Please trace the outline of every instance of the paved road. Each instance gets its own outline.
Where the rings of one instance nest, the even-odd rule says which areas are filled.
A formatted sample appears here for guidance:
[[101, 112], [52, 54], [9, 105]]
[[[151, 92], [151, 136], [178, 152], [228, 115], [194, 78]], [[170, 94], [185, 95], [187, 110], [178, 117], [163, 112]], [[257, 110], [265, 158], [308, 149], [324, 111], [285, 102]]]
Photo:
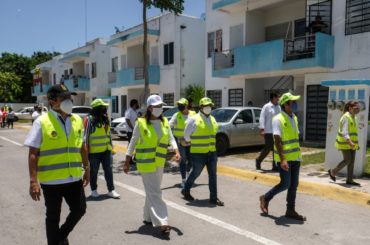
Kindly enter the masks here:
[[[174, 227], [169, 241], [163, 241], [157, 229], [142, 225], [143, 187], [140, 176], [135, 173], [128, 175], [123, 174], [121, 166], [122, 155], [117, 153], [114, 166], [114, 175], [117, 191], [123, 196], [119, 201], [103, 197], [98, 200], [88, 199], [88, 209], [86, 214], [70, 236], [70, 244], [81, 245], [160, 244], [200, 244], [204, 245], [227, 244], [369, 244], [370, 236], [368, 231], [370, 223], [370, 209], [359, 206], [349, 205], [302, 194], [297, 194], [297, 209], [307, 216], [308, 220], [304, 224], [284, 218], [285, 206], [285, 193], [276, 197], [270, 204], [270, 217], [261, 216], [258, 206], [258, 196], [270, 187], [251, 182], [247, 182], [219, 175], [218, 181], [220, 198], [225, 201], [226, 207], [211, 207], [207, 201], [208, 196], [207, 175], [203, 173], [197, 181], [197, 186], [191, 193], [198, 199], [190, 204], [181, 198], [178, 182], [181, 178], [175, 168], [167, 169], [162, 184], [164, 197], [168, 203], [170, 223]], [[41, 245], [46, 244], [44, 230], [44, 216], [45, 210], [43, 202], [33, 202], [28, 195], [28, 188], [29, 180], [28, 176], [27, 157], [28, 149], [22, 146], [26, 132], [18, 129], [12, 130], [0, 130], [0, 154], [2, 158], [0, 165], [1, 178], [0, 183], [0, 245], [11, 244]], [[106, 192], [105, 182], [99, 178], [99, 190], [102, 194]], [[87, 188], [85, 193], [89, 194], [91, 190]]]

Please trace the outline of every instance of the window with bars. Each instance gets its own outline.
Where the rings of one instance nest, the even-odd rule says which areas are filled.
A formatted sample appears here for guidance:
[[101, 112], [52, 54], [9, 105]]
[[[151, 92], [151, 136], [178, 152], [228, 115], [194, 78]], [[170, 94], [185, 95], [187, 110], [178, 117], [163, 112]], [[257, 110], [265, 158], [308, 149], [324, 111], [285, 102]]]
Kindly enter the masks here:
[[370, 0], [346, 0], [346, 23], [345, 34], [348, 35], [357, 34], [359, 33], [370, 32]]
[[164, 65], [167, 65], [174, 64], [174, 44], [172, 41], [171, 43], [165, 44], [164, 45]]
[[219, 52], [223, 51], [222, 48], [222, 29], [218, 30], [217, 31], [208, 33], [208, 37], [207, 42], [208, 43], [207, 48], [207, 56], [208, 58], [211, 57], [213, 52]]
[[163, 96], [163, 102], [170, 106], [174, 106], [174, 93], [164, 93]]
[[112, 96], [112, 113], [118, 113], [118, 96]]
[[218, 108], [221, 107], [222, 107], [222, 90], [207, 90], [207, 97], [208, 97], [213, 101], [214, 105], [214, 107]]
[[239, 88], [241, 89], [229, 89], [229, 100], [228, 105], [231, 106], [243, 106], [243, 89]]
[[91, 77], [94, 78], [97, 76], [97, 71], [96, 62], [92, 63], [91, 64], [91, 71], [92, 69], [91, 73], [92, 71]]

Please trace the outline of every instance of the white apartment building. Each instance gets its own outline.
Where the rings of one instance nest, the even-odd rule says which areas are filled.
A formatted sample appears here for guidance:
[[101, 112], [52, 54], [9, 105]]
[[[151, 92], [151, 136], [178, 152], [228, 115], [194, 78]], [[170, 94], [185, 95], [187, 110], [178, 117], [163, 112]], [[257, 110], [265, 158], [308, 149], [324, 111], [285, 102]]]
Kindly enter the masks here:
[[[206, 59], [206, 88], [208, 96], [215, 100], [217, 106], [244, 106], [251, 102], [256, 106], [261, 106], [266, 102], [271, 91], [284, 92], [289, 90], [296, 94], [300, 94], [302, 98], [298, 105], [297, 115], [301, 123], [300, 129], [306, 141], [325, 142], [327, 112], [328, 88], [320, 85], [322, 81], [344, 79], [364, 79], [370, 77], [370, 61], [369, 57], [370, 33], [370, 0], [213, 0], [206, 0], [206, 27], [207, 37], [206, 46], [207, 50]], [[318, 24], [314, 21], [318, 15], [321, 19]]]
[[[204, 62], [205, 22], [203, 19], [182, 15], [177, 16], [170, 13], [148, 19], [148, 61], [149, 65], [148, 70], [150, 92], [160, 94], [168, 105], [174, 105], [175, 101], [184, 95], [184, 89], [191, 84], [197, 84], [204, 87], [204, 76], [205, 66]], [[123, 116], [129, 104], [131, 99], [138, 99], [141, 104], [145, 103], [143, 95], [144, 90], [143, 53], [143, 24], [139, 25], [117, 33], [111, 36], [107, 44], [110, 46], [110, 55], [109, 70], [107, 70], [111, 92], [112, 100], [114, 104], [112, 117]]]
[[[32, 95], [37, 96], [37, 102], [46, 104], [46, 93], [48, 88], [53, 85], [59, 83], [64, 83], [70, 91], [76, 92], [78, 96], [74, 96], [74, 105], [89, 105], [95, 97], [110, 97], [110, 90], [108, 86], [108, 76], [107, 72], [110, 66], [109, 54], [110, 50], [104, 39], [97, 38], [85, 44], [87, 45], [70, 51], [56, 57], [49, 61], [39, 65], [35, 68], [40, 68], [42, 72], [41, 81], [37, 75], [34, 75], [34, 81], [36, 80]], [[42, 91], [39, 90], [42, 83]]]

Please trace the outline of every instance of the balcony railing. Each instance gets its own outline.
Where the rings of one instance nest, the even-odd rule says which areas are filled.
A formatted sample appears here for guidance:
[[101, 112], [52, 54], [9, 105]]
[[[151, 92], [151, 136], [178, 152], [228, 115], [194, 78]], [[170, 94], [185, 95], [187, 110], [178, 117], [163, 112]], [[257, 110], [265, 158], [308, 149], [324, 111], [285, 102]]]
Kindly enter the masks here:
[[214, 70], [218, 70], [223, 69], [230, 68], [234, 66], [234, 54], [233, 50], [227, 50], [220, 52], [216, 52], [212, 55], [214, 55], [214, 62], [213, 67], [214, 65]]
[[135, 80], [139, 80], [144, 79], [144, 67], [136, 67], [135, 70]]
[[315, 43], [316, 43], [314, 34], [305, 36], [301, 37], [298, 37], [291, 40], [284, 40], [284, 61], [296, 60], [301, 59], [311, 58], [315, 57], [315, 51], [316, 47]]
[[[119, 70], [116, 74], [116, 81], [109, 84], [109, 87], [113, 88], [114, 87], [119, 87], [132, 86], [144, 84], [144, 69], [141, 67], [137, 68], [128, 68]], [[150, 65], [151, 66], [148, 66], [149, 84], [159, 84], [160, 82], [160, 69], [158, 65]]]
[[38, 84], [34, 86], [31, 89], [32, 96], [37, 96], [46, 95], [48, 90], [49, 89], [51, 85], [49, 84]]
[[64, 85], [66, 85], [69, 90], [72, 91], [76, 92], [81, 91], [89, 91], [90, 89], [90, 79], [84, 76], [73, 76], [68, 79], [65, 79], [64, 81]]

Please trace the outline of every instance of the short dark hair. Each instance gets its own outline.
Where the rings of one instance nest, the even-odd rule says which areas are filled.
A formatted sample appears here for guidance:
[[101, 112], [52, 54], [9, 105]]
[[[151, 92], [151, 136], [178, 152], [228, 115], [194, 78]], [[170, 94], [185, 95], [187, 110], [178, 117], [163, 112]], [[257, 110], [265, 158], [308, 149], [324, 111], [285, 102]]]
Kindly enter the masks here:
[[134, 99], [133, 98], [130, 102], [130, 107], [132, 107], [136, 104], [138, 104], [138, 100]]
[[274, 98], [278, 97], [278, 94], [276, 93], [270, 93], [270, 100], [272, 100]]

